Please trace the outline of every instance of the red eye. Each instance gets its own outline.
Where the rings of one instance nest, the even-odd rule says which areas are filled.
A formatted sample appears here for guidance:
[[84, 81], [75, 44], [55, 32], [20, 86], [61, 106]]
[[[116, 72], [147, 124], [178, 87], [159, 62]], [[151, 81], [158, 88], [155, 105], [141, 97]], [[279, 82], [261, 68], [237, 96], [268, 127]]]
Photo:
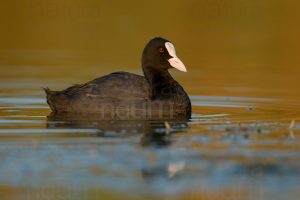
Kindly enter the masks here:
[[163, 53], [165, 51], [163, 47], [160, 47], [159, 50], [160, 53]]

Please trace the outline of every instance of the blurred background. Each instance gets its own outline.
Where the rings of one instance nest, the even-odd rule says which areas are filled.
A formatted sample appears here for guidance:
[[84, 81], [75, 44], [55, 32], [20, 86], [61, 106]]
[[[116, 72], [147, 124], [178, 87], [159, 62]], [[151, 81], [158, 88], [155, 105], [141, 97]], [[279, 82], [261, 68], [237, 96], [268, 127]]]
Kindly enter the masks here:
[[300, 56], [300, 19], [298, 10], [300, 3], [294, 0], [281, 1], [277, 0], [254, 0], [250, 1], [242, 0], [200, 0], [176, 1], [172, 0], [160, 1], [156, 0], [144, 2], [135, 0], [129, 0], [125, 2], [115, 1], [79, 0], [12, 0], [1, 3], [0, 10], [0, 21], [1, 25], [0, 40], [0, 76], [1, 80], [14, 78], [62, 80], [67, 85], [89, 80], [113, 71], [125, 70], [141, 74], [140, 63], [141, 52], [144, 46], [150, 39], [156, 36], [162, 36], [172, 41], [175, 45], [179, 56], [184, 62], [188, 69], [188, 74], [174, 72], [176, 78], [186, 89], [190, 94], [209, 95], [231, 95], [296, 98], [300, 96], [298, 91], [300, 83]]
[[[16, 199], [54, 199], [192, 199], [269, 200], [299, 199], [300, 171], [300, 92], [300, 26], [299, 1], [293, 0], [156, 0], [147, 1], [129, 0], [125, 1], [77, 0], [10, 0], [1, 2], [0, 7], [0, 192], [1, 200]], [[51, 119], [42, 86], [61, 91], [72, 84], [82, 83], [115, 71], [126, 71], [141, 74], [141, 53], [146, 43], [155, 36], [165, 37], [175, 44], [177, 53], [188, 69], [187, 73], [171, 70], [172, 75], [184, 88], [190, 96], [193, 108], [192, 120], [179, 124], [170, 122], [171, 129], [167, 128], [165, 121], [95, 121], [86, 118], [82, 120], [62, 119]]]

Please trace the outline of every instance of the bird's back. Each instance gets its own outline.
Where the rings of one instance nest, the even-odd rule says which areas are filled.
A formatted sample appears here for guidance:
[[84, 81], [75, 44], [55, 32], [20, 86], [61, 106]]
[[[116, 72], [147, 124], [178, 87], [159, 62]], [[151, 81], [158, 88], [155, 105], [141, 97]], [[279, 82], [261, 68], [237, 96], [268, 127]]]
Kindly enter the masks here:
[[62, 91], [50, 91], [49, 89], [45, 89], [47, 96], [47, 101], [53, 113], [69, 113], [78, 114], [83, 113], [96, 114], [98, 118], [108, 119], [112, 118], [117, 119], [151, 119], [174, 118], [181, 117], [186, 118], [190, 118], [190, 104], [189, 99], [181, 86], [176, 82], [173, 83], [174, 95], [171, 99], [151, 99], [151, 94], [149, 85], [144, 76], [142, 76], [126, 72], [116, 72], [111, 74], [98, 78], [84, 84], [72, 86]]
[[107, 106], [113, 106], [121, 102], [130, 101], [135, 101], [144, 100], [149, 97], [149, 87], [145, 77], [134, 74], [125, 72], [116, 72], [111, 74], [101, 77], [95, 79], [84, 84], [75, 85], [61, 91], [52, 91], [48, 89], [45, 89], [47, 96], [47, 101], [51, 108], [52, 112], [68, 112], [79, 113], [83, 112], [88, 113], [93, 113], [100, 112], [99, 109], [102, 109], [104, 105]]

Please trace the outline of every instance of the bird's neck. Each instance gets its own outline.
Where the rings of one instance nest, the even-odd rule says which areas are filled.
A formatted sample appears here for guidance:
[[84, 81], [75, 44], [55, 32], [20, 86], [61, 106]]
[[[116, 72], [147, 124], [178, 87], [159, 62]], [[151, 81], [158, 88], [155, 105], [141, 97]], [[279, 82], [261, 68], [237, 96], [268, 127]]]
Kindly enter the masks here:
[[151, 93], [151, 99], [166, 98], [171, 98], [172, 87], [173, 87], [175, 82], [176, 82], [172, 77], [168, 71], [169, 70], [160, 69], [150, 66], [145, 66], [147, 67], [143, 67], [144, 74], [149, 84]]

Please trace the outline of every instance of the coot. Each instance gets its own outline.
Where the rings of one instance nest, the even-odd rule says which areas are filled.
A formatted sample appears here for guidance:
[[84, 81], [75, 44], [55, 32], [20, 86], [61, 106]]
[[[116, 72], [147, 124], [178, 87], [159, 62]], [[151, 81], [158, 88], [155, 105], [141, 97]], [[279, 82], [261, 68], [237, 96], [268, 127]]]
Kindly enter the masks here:
[[145, 76], [142, 76], [126, 72], [115, 72], [108, 75], [97, 78], [84, 84], [75, 85], [61, 91], [52, 91], [47, 88], [44, 89], [47, 95], [47, 102], [52, 110], [52, 114], [78, 114], [83, 116], [90, 115], [95, 115], [99, 118], [128, 119], [154, 119], [177, 118], [183, 118], [187, 119], [191, 117], [191, 104], [188, 96], [180, 84], [174, 80], [168, 71], [171, 68], [175, 68], [181, 71], [186, 72], [185, 66], [177, 56], [174, 45], [169, 41], [160, 37], [156, 37], [148, 42], [143, 51], [142, 56], [142, 68]]

